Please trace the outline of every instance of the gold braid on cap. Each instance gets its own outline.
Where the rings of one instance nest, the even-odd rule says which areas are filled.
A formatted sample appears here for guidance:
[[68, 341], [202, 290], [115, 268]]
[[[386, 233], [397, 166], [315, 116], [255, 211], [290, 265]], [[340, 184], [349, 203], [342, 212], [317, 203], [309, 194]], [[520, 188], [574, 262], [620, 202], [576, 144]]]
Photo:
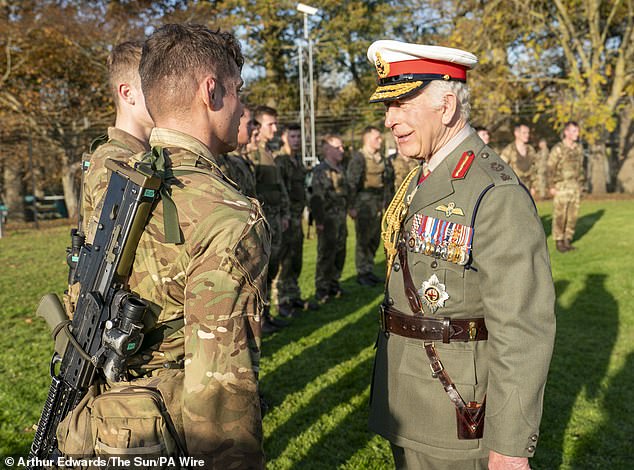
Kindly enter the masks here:
[[398, 237], [401, 229], [402, 223], [408, 211], [410, 201], [405, 202], [405, 196], [408, 188], [411, 181], [421, 168], [418, 166], [409, 172], [400, 186], [384, 214], [382, 220], [382, 232], [381, 234], [387, 259], [386, 286], [389, 281], [391, 270], [398, 251]]
[[397, 84], [384, 85], [380, 85], [375, 92], [371, 97], [370, 100], [379, 99], [384, 99], [398, 97], [415, 89], [423, 85], [424, 81], [416, 81], [412, 82], [409, 82]]

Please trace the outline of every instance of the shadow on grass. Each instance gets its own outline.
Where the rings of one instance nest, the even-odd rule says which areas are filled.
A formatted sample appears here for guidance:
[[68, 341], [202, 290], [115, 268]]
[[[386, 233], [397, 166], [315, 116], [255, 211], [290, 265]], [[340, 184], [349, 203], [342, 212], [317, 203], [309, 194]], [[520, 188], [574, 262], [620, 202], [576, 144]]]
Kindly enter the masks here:
[[632, 469], [631, 457], [623, 449], [631, 448], [632, 438], [634, 434], [634, 416], [630, 411], [628, 405], [634, 402], [634, 390], [632, 386], [634, 382], [634, 353], [630, 353], [621, 369], [610, 381], [600, 404], [601, 408], [604, 413], [602, 424], [587, 435], [582, 436], [575, 443], [572, 459], [571, 468], [577, 469], [586, 468], [596, 468], [616, 470]]
[[[610, 359], [618, 331], [618, 304], [605, 285], [606, 274], [588, 274], [584, 286], [567, 309], [558, 302], [556, 307], [557, 323], [557, 332], [554, 352], [545, 393], [544, 413], [541, 425], [541, 440], [536, 457], [531, 461], [534, 469], [556, 469], [563, 465], [564, 445], [571, 435], [568, 431], [574, 411], [574, 405], [581, 393], [589, 400], [600, 398], [601, 384], [607, 373]], [[569, 281], [562, 280], [555, 283], [558, 300], [568, 287]], [[602, 453], [595, 447], [585, 447], [578, 452], [589, 455]], [[630, 436], [628, 441], [620, 444], [625, 446], [632, 442]], [[589, 468], [575, 465], [569, 468]]]
[[588, 233], [597, 222], [602, 218], [605, 213], [605, 209], [601, 209], [592, 213], [584, 215], [578, 219], [575, 232], [574, 240], [579, 240]]

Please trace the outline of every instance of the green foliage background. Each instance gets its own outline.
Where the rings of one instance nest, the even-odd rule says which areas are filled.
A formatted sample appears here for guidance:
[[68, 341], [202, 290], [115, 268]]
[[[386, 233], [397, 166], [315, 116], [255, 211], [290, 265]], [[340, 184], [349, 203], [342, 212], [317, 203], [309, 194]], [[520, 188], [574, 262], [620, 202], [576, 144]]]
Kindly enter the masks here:
[[[631, 469], [631, 444], [634, 433], [634, 417], [629, 411], [634, 399], [634, 310], [632, 299], [634, 280], [630, 268], [634, 262], [632, 200], [583, 201], [575, 245], [580, 249], [563, 255], [553, 250], [551, 237], [549, 243], [557, 297], [557, 340], [545, 397], [539, 450], [531, 463], [534, 469]], [[347, 261], [343, 276], [346, 296], [293, 320], [291, 326], [264, 340], [261, 385], [270, 409], [264, 420], [265, 448], [271, 469], [381, 469], [393, 466], [388, 443], [367, 431], [367, 406], [377, 325], [376, 308], [381, 298], [381, 288], [361, 288], [354, 280], [354, 228], [350, 226]], [[44, 321], [33, 316], [39, 297], [48, 292], [62, 292], [67, 271], [64, 259], [68, 230], [62, 227], [37, 231], [25, 230], [12, 232], [0, 240], [0, 304], [2, 332], [0, 339], [0, 469], [6, 456], [26, 456], [33, 434], [31, 427], [37, 420], [49, 386], [48, 367], [51, 344]], [[306, 240], [301, 285], [306, 295], [312, 295], [316, 239]], [[551, 203], [540, 203], [538, 207], [548, 235], [551, 227]], [[385, 267], [380, 253], [377, 274]]]

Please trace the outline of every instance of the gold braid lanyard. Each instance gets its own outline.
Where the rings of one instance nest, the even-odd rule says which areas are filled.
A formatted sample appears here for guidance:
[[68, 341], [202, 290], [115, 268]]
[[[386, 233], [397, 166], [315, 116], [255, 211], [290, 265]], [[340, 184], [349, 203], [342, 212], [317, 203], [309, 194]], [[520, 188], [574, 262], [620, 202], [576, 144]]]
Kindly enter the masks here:
[[418, 187], [412, 193], [405, 202], [406, 193], [412, 179], [419, 171], [421, 167], [419, 166], [410, 171], [400, 186], [384, 214], [382, 220], [382, 232], [381, 234], [387, 259], [386, 286], [388, 285], [392, 267], [398, 251], [398, 239], [402, 224], [408, 211], [409, 206]]

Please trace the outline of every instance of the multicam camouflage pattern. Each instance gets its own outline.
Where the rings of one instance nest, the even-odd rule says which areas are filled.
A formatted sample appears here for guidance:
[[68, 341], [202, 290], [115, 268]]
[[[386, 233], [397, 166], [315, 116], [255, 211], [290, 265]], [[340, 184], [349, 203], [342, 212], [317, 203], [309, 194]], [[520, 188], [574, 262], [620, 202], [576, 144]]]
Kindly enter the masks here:
[[248, 156], [255, 169], [256, 195], [261, 204], [271, 232], [271, 250], [267, 283], [267, 302], [269, 301], [273, 282], [279, 268], [280, 254], [282, 243], [282, 219], [290, 220], [290, 206], [288, 196], [279, 168], [275, 163], [273, 155], [266, 147], [265, 143], [261, 142], [258, 148], [252, 152]]
[[256, 191], [254, 171], [255, 171], [251, 162], [240, 154], [236, 152], [226, 155], [222, 155], [216, 158], [216, 162], [224, 174], [233, 181], [244, 195], [251, 197], [256, 197]]
[[275, 162], [280, 169], [281, 175], [286, 187], [290, 202], [290, 219], [288, 229], [283, 232], [281, 252], [279, 257], [280, 261], [279, 270], [275, 283], [278, 304], [290, 303], [293, 299], [301, 299], [301, 292], [298, 281], [302, 269], [303, 241], [304, 237], [302, 225], [303, 212], [306, 205], [306, 194], [305, 183], [307, 171], [301, 159], [301, 155], [291, 155], [280, 153], [275, 158]]
[[405, 157], [399, 154], [392, 160], [392, 165], [394, 169], [394, 184], [395, 192], [399, 188], [407, 175], [413, 169], [420, 163], [417, 160]]
[[561, 142], [552, 147], [548, 160], [548, 169], [551, 180], [551, 184], [557, 191], [553, 201], [554, 208], [552, 233], [554, 240], [572, 240], [577, 222], [581, 191], [585, 181], [583, 165], [583, 148], [576, 142], [571, 148]]
[[548, 179], [548, 160], [549, 152], [547, 147], [537, 149], [536, 154], [535, 168], [536, 166], [536, 177], [534, 181], [535, 186], [534, 187], [537, 195], [540, 199], [544, 199], [548, 197], [549, 180]]
[[[134, 374], [155, 376], [160, 384], [163, 376], [183, 384], [166, 401], [175, 421], [182, 423], [182, 437], [189, 455], [213, 458], [213, 468], [263, 468], [261, 417], [257, 381], [260, 352], [260, 321], [266, 290], [265, 282], [270, 251], [270, 234], [258, 202], [241, 194], [225, 179], [207, 148], [194, 138], [171, 130], [154, 128], [150, 140], [151, 146], [164, 148], [168, 163], [177, 173], [166, 181], [178, 211], [179, 223], [184, 242], [178, 245], [164, 243], [164, 207], [159, 201], [140, 240], [129, 283], [131, 290], [150, 302], [151, 314], [146, 315], [147, 331], [155, 331], [171, 320], [184, 318], [184, 327], [133, 358], [129, 367]], [[184, 364], [184, 370], [176, 372], [167, 370], [165, 364]]]
[[[372, 273], [374, 269], [374, 257], [380, 242], [382, 213], [394, 194], [393, 171], [392, 164], [378, 153], [373, 155], [364, 148], [354, 155], [347, 168], [346, 176], [348, 181], [351, 207], [357, 210], [355, 221], [356, 239], [355, 261], [357, 273], [361, 275]], [[378, 164], [375, 158], [380, 157]]]
[[333, 166], [325, 160], [313, 169], [312, 186], [313, 191], [310, 200], [310, 206], [317, 226], [323, 225], [323, 230], [318, 231], [317, 261], [315, 279], [316, 294], [325, 295], [339, 287], [339, 279], [345, 262], [347, 230], [346, 223], [346, 216], [348, 205], [348, 187], [345, 174], [342, 168]]
[[[149, 150], [148, 144], [120, 129], [111, 126], [108, 130], [108, 141], [100, 146], [89, 156], [89, 165], [84, 175], [82, 193], [82, 229], [85, 233], [89, 233], [88, 226], [92, 223], [98, 222], [98, 216], [100, 212], [98, 205], [106, 191], [109, 178], [108, 172], [104, 165], [107, 158], [128, 162], [134, 155]], [[94, 234], [88, 238], [89, 243], [94, 238]]]
[[500, 155], [500, 156], [514, 171], [520, 180], [527, 188], [532, 189], [536, 183], [537, 175], [537, 169], [536, 162], [537, 156], [533, 147], [529, 145], [526, 145], [526, 155], [522, 156], [518, 151], [514, 141], [504, 148]]

